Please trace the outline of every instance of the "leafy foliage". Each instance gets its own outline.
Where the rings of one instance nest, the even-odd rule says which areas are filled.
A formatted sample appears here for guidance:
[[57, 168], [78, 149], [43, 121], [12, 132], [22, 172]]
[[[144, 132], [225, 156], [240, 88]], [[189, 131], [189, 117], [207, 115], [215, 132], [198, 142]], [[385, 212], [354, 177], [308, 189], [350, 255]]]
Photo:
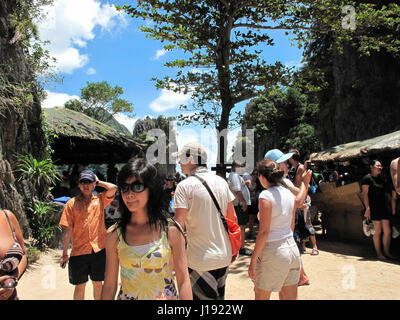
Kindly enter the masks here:
[[298, 149], [302, 155], [307, 155], [319, 147], [319, 139], [315, 128], [318, 123], [317, 112], [318, 114], [318, 106], [310, 102], [305, 94], [301, 92], [300, 88], [292, 86], [285, 89], [276, 87], [265, 95], [253, 100], [246, 106], [246, 110], [243, 118], [243, 122], [247, 128], [253, 128], [255, 132], [255, 143], [256, 153], [263, 154], [269, 149], [275, 148], [279, 148], [283, 150], [294, 148]]
[[31, 182], [34, 189], [38, 186], [43, 185], [53, 185], [61, 179], [60, 174], [57, 169], [57, 167], [50, 158], [47, 158], [42, 160], [38, 160], [34, 158], [32, 154], [26, 155], [19, 155], [17, 159], [17, 167], [16, 172], [19, 172], [23, 178]]
[[[57, 212], [57, 208], [53, 203], [36, 199], [32, 197], [31, 201], [26, 203], [27, 212], [27, 216], [34, 240], [34, 245], [38, 247], [41, 250], [50, 245], [54, 239], [58, 230], [60, 230], [58, 224], [54, 220], [54, 216]], [[61, 176], [57, 169], [57, 167], [49, 157], [42, 160], [35, 159], [30, 153], [26, 155], [20, 155], [17, 157], [16, 172], [20, 173], [20, 179], [24, 179], [32, 183], [32, 187], [34, 191], [38, 188], [41, 188], [53, 185], [58, 181], [61, 180]], [[39, 192], [39, 197], [44, 198], [42, 197], [48, 193], [43, 192]]]
[[33, 246], [27, 246], [27, 258], [28, 266], [36, 262], [40, 257], [40, 251], [37, 247]]
[[[386, 37], [384, 32], [375, 37], [377, 28], [383, 31], [387, 29], [393, 31], [398, 30], [399, 6], [392, 3], [387, 6], [379, 6], [359, 1], [325, 0], [305, 0], [301, 1], [269, 0], [262, 1], [254, 0], [215, 0], [175, 0], [142, 0], [136, 6], [128, 5], [120, 7], [132, 16], [153, 22], [140, 28], [149, 37], [168, 43], [164, 46], [165, 50], [181, 49], [186, 57], [165, 63], [167, 67], [179, 69], [175, 77], [154, 78], [157, 87], [191, 95], [194, 104], [181, 106], [182, 110], [193, 111], [188, 115], [181, 115], [180, 119], [185, 124], [195, 121], [205, 126], [212, 124], [222, 131], [232, 125], [230, 116], [237, 103], [263, 95], [263, 91], [272, 92], [277, 84], [289, 85], [290, 71], [279, 62], [267, 62], [262, 57], [263, 47], [274, 45], [271, 30], [285, 30], [299, 46], [310, 45], [317, 35], [333, 35], [337, 48], [343, 48], [350, 40], [361, 51], [366, 54], [371, 50], [386, 49], [396, 53], [399, 49], [398, 40], [395, 36]], [[346, 28], [344, 21], [351, 18], [343, 11], [344, 5], [351, 5], [355, 10], [356, 28]], [[220, 144], [219, 149], [224, 151], [224, 146]], [[237, 114], [237, 120], [242, 115]]]
[[[171, 144], [176, 144], [176, 133], [174, 130], [170, 130], [170, 123], [176, 119], [172, 117], [167, 118], [160, 116], [155, 119], [148, 117], [144, 119], [140, 119], [135, 122], [135, 127], [133, 133], [133, 137], [137, 138], [144, 147], [144, 152], [156, 141], [156, 137], [150, 137], [148, 134], [150, 130], [155, 129], [160, 129], [164, 132], [166, 136], [167, 148], [167, 153]], [[172, 136], [169, 134], [172, 133]]]
[[40, 250], [44, 250], [46, 247], [51, 245], [57, 233], [61, 229], [58, 224], [54, 223], [54, 216], [57, 212], [57, 208], [54, 204], [50, 202], [45, 202], [39, 201], [37, 202], [29, 203], [27, 207], [29, 223], [32, 231], [32, 236], [34, 239], [34, 245], [38, 247]]

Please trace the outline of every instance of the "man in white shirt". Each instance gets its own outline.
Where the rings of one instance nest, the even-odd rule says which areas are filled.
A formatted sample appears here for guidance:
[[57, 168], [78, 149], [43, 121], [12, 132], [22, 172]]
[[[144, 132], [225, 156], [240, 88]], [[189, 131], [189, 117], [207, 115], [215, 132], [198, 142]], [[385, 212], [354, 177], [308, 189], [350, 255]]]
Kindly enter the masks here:
[[233, 160], [232, 165], [232, 170], [228, 178], [228, 184], [230, 189], [235, 196], [234, 206], [238, 219], [238, 223], [241, 229], [242, 239], [242, 243], [238, 254], [244, 255], [251, 256], [251, 251], [245, 248], [245, 231], [249, 218], [247, 207], [251, 205], [250, 197], [250, 193], [247, 187], [243, 178], [236, 172], [238, 169], [243, 167], [243, 165]]
[[207, 153], [201, 144], [194, 142], [186, 144], [176, 155], [183, 172], [188, 178], [180, 182], [175, 190], [174, 199], [175, 218], [181, 225], [186, 227], [188, 244], [187, 253], [189, 272], [194, 300], [223, 300], [225, 293], [225, 284], [229, 266], [232, 258], [232, 251], [229, 236], [225, 229], [221, 218], [216, 206], [206, 188], [196, 176], [206, 181], [218, 202], [222, 212], [226, 217], [237, 220], [233, 204], [234, 196], [231, 192], [225, 180], [207, 170]]

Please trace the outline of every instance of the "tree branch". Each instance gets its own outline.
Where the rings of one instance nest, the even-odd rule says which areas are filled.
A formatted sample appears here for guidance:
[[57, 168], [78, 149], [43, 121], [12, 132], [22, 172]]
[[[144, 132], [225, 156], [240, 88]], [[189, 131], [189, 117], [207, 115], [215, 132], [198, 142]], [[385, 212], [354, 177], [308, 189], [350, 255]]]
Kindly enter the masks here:
[[224, 5], [227, 10], [228, 12], [230, 8], [228, 3], [224, 0], [220, 0], [220, 2]]
[[249, 24], [242, 23], [240, 24], [234, 24], [232, 28], [236, 28], [241, 27], [259, 29], [280, 30], [291, 30], [300, 29], [311, 30], [316, 28], [306, 27], [299, 27], [281, 26], [268, 26]]
[[247, 91], [232, 99], [234, 105], [240, 102], [256, 97], [259, 94], [255, 91]]

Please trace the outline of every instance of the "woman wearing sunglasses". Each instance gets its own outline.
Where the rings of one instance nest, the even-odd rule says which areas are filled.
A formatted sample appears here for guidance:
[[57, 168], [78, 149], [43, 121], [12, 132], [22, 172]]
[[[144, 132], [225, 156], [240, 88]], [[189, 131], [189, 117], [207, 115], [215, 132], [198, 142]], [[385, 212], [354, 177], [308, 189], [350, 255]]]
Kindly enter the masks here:
[[[0, 209], [0, 300], [18, 300], [16, 286], [17, 288], [18, 280], [22, 275], [27, 267], [27, 260], [26, 251], [21, 230], [18, 222], [13, 213], [7, 210]], [[1, 179], [0, 181], [0, 188], [1, 186]]]
[[[107, 258], [105, 279], [101, 299], [114, 299], [117, 290], [119, 265], [121, 268], [121, 287], [117, 298], [123, 300], [192, 299], [192, 293], [188, 271], [185, 249], [185, 241], [182, 228], [170, 218], [168, 212], [168, 200], [163, 191], [163, 182], [157, 173], [156, 168], [142, 159], [131, 159], [121, 170], [118, 176], [119, 197], [121, 216], [120, 223], [109, 228], [106, 241], [106, 252]], [[174, 284], [173, 272], [174, 268], [178, 287], [178, 292]]]

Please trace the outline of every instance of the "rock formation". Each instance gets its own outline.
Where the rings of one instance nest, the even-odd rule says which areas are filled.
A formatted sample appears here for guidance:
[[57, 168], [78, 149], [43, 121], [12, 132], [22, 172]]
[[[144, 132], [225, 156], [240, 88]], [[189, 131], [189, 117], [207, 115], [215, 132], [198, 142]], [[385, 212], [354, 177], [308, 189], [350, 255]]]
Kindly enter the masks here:
[[26, 57], [24, 47], [21, 39], [20, 32], [12, 21], [12, 17], [19, 9], [17, 0], [2, 0], [0, 4], [0, 185], [0, 207], [9, 209], [15, 214], [21, 225], [24, 235], [28, 236], [30, 232], [28, 223], [25, 214], [23, 201], [32, 197], [31, 183], [15, 176], [15, 163], [17, 155], [31, 153], [35, 158], [40, 158], [46, 150], [46, 139], [42, 128], [41, 109], [39, 94], [34, 83], [34, 77]]

